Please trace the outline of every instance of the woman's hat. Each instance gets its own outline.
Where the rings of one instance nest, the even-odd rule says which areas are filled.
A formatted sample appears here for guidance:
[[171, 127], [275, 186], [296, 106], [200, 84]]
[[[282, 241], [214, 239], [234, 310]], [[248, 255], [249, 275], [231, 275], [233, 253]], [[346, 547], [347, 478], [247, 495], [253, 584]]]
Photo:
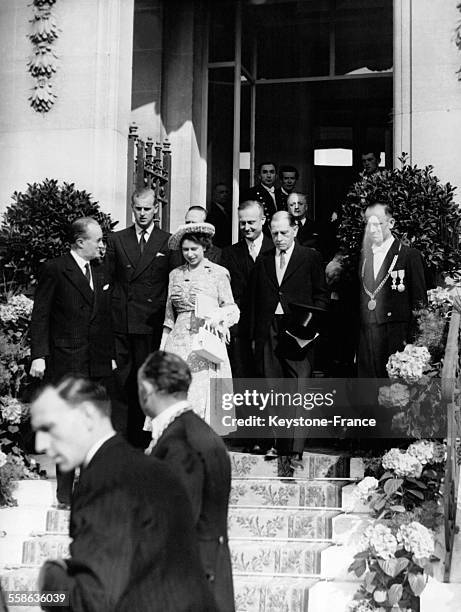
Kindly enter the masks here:
[[170, 250], [178, 250], [180, 243], [184, 236], [194, 233], [199, 233], [207, 235], [211, 237], [215, 235], [215, 227], [209, 223], [204, 222], [200, 223], [192, 223], [180, 225], [174, 234], [170, 237], [168, 242], [168, 246]]

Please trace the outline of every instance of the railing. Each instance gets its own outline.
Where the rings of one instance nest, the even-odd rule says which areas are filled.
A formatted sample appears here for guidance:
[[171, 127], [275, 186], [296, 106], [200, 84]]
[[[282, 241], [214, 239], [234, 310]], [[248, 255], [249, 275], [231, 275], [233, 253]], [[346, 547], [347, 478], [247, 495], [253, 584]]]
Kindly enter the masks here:
[[459, 353], [460, 313], [453, 311], [450, 322], [442, 372], [442, 408], [446, 409], [447, 419], [447, 457], [444, 482], [444, 522], [446, 555], [445, 562], [444, 581], [448, 582], [450, 578], [450, 573], [456, 527], [456, 516], [458, 492], [459, 473], [460, 469], [458, 457], [458, 445], [461, 434], [460, 421], [459, 368]]
[[166, 140], [162, 143], [154, 143], [150, 136], [145, 142], [139, 138], [137, 124], [132, 124], [129, 129], [128, 143], [127, 174], [127, 224], [131, 223], [132, 219], [131, 212], [131, 197], [136, 190], [149, 185], [155, 193], [155, 200], [159, 207], [158, 217], [155, 221], [156, 226], [160, 226], [167, 231], [169, 227], [171, 182], [171, 156], [170, 143]]

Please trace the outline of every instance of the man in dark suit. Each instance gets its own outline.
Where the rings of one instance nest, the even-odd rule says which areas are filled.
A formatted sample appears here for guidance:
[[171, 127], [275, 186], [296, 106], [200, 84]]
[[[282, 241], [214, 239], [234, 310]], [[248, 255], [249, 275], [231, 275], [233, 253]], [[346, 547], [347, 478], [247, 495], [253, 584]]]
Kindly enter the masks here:
[[227, 185], [223, 183], [217, 183], [214, 188], [212, 201], [209, 206], [206, 222], [213, 224], [215, 228], [214, 244], [220, 248], [230, 245], [232, 240], [232, 217], [230, 195], [230, 191]]
[[81, 465], [80, 479], [73, 494], [70, 525], [70, 558], [46, 561], [40, 572], [39, 585], [41, 591], [58, 591], [69, 593], [69, 604], [65, 609], [75, 612], [129, 612], [145, 610], [163, 612], [189, 612], [216, 611], [216, 606], [207, 586], [206, 578], [200, 564], [199, 552], [191, 515], [191, 506], [180, 480], [165, 463], [145, 456], [128, 445], [113, 429], [110, 420], [110, 405], [103, 387], [82, 378], [68, 377], [55, 388], [47, 386], [31, 407], [32, 426], [36, 431], [37, 450], [45, 451], [65, 470], [72, 470]]
[[202, 562], [210, 589], [214, 596], [219, 612], [235, 612], [231, 562], [228, 545], [227, 528], [228, 507], [231, 482], [231, 468], [229, 456], [222, 440], [203, 420], [194, 413], [187, 401], [187, 394], [191, 381], [191, 370], [179, 356], [162, 351], [158, 351], [149, 356], [139, 371], [138, 380], [141, 405], [146, 415], [152, 418], [152, 441], [149, 450], [153, 456], [166, 462], [183, 483], [192, 504], [192, 516], [197, 532]]
[[169, 233], [155, 227], [154, 219], [158, 211], [154, 193], [149, 187], [133, 194], [132, 207], [135, 224], [108, 237], [107, 254], [108, 265], [113, 282], [112, 309], [117, 367], [117, 376], [122, 396], [114, 405], [114, 418], [117, 430], [126, 435], [129, 441], [136, 446], [143, 447], [148, 443], [148, 435], [142, 430], [144, 419], [137, 397], [137, 371], [147, 356], [159, 346], [162, 332], [168, 284], [169, 270], [181, 261], [174, 262], [168, 248]]
[[251, 343], [249, 339], [249, 309], [248, 292], [250, 275], [259, 257], [273, 247], [273, 241], [263, 233], [264, 213], [262, 204], [256, 201], [249, 200], [240, 204], [238, 212], [241, 240], [223, 250], [221, 264], [229, 270], [231, 281], [232, 294], [236, 303], [240, 310], [240, 318], [238, 323], [231, 328], [230, 359], [234, 378], [250, 378], [256, 376], [255, 364], [251, 349]]
[[[101, 266], [93, 265], [100, 255], [104, 237], [99, 225], [93, 218], [82, 218], [73, 222], [70, 228], [71, 251], [66, 254], [45, 263], [42, 268], [35, 295], [30, 330], [32, 362], [30, 372], [33, 377], [44, 378], [48, 382], [55, 382], [67, 374], [80, 374], [107, 383], [111, 375], [114, 353], [111, 323], [109, 282]], [[57, 497], [60, 504], [69, 505], [74, 474], [63, 475], [58, 471], [58, 484]]]
[[253, 201], [257, 201], [262, 204], [264, 211], [265, 222], [263, 230], [270, 237], [270, 221], [274, 213], [278, 210], [277, 205], [275, 186], [277, 175], [276, 166], [272, 161], [260, 163], [257, 172], [259, 184], [252, 187], [242, 194], [241, 202], [249, 200]]
[[[207, 222], [207, 217], [208, 217], [206, 209], [201, 206], [197, 205], [191, 205], [187, 211], [185, 217], [185, 224], [196, 223], [202, 223]], [[210, 261], [214, 263], [220, 264], [222, 250], [212, 242], [212, 243], [206, 252], [206, 258]], [[184, 257], [183, 260], [185, 262]], [[216, 232], [216, 226], [215, 229]]]
[[385, 204], [377, 203], [367, 207], [364, 215], [366, 224], [364, 251], [360, 269], [360, 313], [361, 317], [358, 356], [358, 378], [387, 378], [386, 366], [389, 356], [395, 352], [403, 349], [405, 344], [412, 341], [415, 330], [414, 311], [427, 303], [427, 296], [423, 264], [420, 252], [413, 248], [406, 247], [391, 234], [395, 223], [391, 206]]
[[279, 176], [281, 184], [275, 191], [277, 210], [287, 210], [287, 202], [288, 196], [294, 192], [296, 184], [299, 178], [299, 173], [296, 167], [288, 165], [284, 165], [279, 167]]
[[287, 198], [287, 207], [288, 211], [294, 218], [298, 228], [296, 236], [297, 242], [302, 246], [317, 248], [318, 236], [318, 231], [315, 222], [307, 216], [308, 209], [307, 196], [301, 193], [291, 193]]
[[[256, 264], [251, 283], [251, 325], [250, 334], [255, 346], [255, 360], [259, 367], [261, 376], [274, 379], [289, 378], [305, 379], [311, 376], [313, 355], [311, 346], [299, 339], [299, 354], [292, 358], [279, 349], [279, 340], [286, 331], [290, 321], [290, 304], [300, 304], [325, 308], [328, 302], [328, 297], [320, 255], [313, 249], [300, 246], [295, 240], [297, 229], [294, 219], [288, 212], [280, 211], [273, 216], [271, 223], [271, 232], [275, 248], [265, 253]], [[293, 452], [302, 452], [302, 447], [294, 451], [293, 441], [289, 439], [278, 439], [275, 449], [269, 450], [269, 457], [278, 454], [289, 455]]]

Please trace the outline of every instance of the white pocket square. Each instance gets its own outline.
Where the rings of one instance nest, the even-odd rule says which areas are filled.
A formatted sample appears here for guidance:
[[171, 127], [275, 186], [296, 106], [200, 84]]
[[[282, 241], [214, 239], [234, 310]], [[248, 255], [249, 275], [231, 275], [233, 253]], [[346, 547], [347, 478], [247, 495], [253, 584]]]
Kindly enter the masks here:
[[165, 255], [164, 253], [158, 252], [157, 251], [156, 257], [164, 257]]
[[103, 286], [102, 290], [105, 291], [109, 289], [110, 285], [108, 284], [107, 284]]

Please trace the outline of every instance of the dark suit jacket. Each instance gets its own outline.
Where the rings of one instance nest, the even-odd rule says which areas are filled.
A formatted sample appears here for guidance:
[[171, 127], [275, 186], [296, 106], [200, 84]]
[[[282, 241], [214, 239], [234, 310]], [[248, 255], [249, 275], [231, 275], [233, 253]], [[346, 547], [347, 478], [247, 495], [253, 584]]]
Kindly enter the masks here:
[[256, 264], [251, 283], [251, 323], [250, 332], [251, 336], [256, 342], [257, 354], [268, 337], [271, 324], [278, 303], [280, 301], [285, 314], [290, 314], [289, 303], [299, 303], [327, 308], [328, 300], [328, 292], [326, 287], [324, 271], [320, 256], [315, 250], [301, 246], [296, 242], [280, 287], [277, 280], [275, 265], [275, 248], [265, 253]]
[[169, 270], [180, 262], [173, 263], [173, 256], [168, 249], [168, 233], [155, 227], [152, 232], [141, 257], [134, 224], [128, 228], [112, 234], [108, 238], [107, 257], [113, 283], [112, 307], [114, 331], [121, 334], [152, 334], [153, 329], [163, 325], [164, 314], [167, 295]]
[[319, 237], [319, 232], [316, 224], [313, 220], [306, 217], [305, 223], [302, 226], [298, 227], [298, 231], [296, 237], [296, 239], [301, 246], [303, 246], [317, 249], [318, 245]]
[[119, 435], [106, 441], [82, 473], [72, 500], [70, 535], [73, 541], [70, 547], [70, 559], [66, 561], [67, 571], [51, 562], [46, 563], [43, 590], [69, 591], [70, 597], [70, 609], [74, 612], [193, 612], [216, 611], [200, 561], [189, 501], [181, 483], [168, 466], [131, 448]]
[[275, 194], [277, 210], [287, 210], [287, 204], [288, 194], [283, 191], [281, 187], [279, 187], [275, 189]]
[[[248, 335], [249, 297], [248, 291], [250, 276], [256, 262], [251, 258], [245, 239], [239, 241], [223, 250], [221, 258], [221, 264], [229, 270], [231, 281], [232, 292], [234, 299], [240, 310], [240, 319], [238, 324], [234, 326], [235, 332], [241, 335]], [[273, 248], [273, 241], [264, 235], [260, 252], [256, 261], [258, 261], [262, 254]]]
[[[360, 278], [361, 290], [360, 308], [362, 323], [372, 323], [381, 324], [397, 322], [410, 322], [413, 311], [427, 304], [427, 296], [423, 264], [420, 252], [416, 249], [404, 246], [395, 239], [387, 254], [376, 280], [374, 279], [373, 266], [373, 258], [371, 250], [367, 251], [365, 259], [361, 264], [360, 271], [361, 277], [363, 272], [363, 283]], [[392, 279], [390, 276], [376, 297], [376, 310], [370, 311], [367, 305], [371, 298], [365, 293], [364, 284], [372, 293], [385, 277], [395, 255], [398, 255], [394, 270], [404, 270], [405, 275], [403, 281], [405, 289], [402, 293], [392, 287]], [[396, 285], [401, 284], [396, 279]]]
[[96, 378], [109, 376], [111, 372], [111, 360], [114, 355], [110, 310], [110, 293], [109, 279], [105, 277], [103, 267], [91, 265], [94, 291], [92, 291], [83, 273], [70, 253], [44, 263], [36, 291], [30, 328], [31, 346], [31, 359], [46, 357], [47, 367], [47, 376], [52, 380], [56, 380], [69, 373], [77, 373]]
[[[224, 211], [213, 202], [212, 202], [209, 207], [206, 221], [215, 227], [215, 234], [213, 238], [213, 241], [216, 246], [222, 248], [230, 244], [232, 240], [232, 221], [231, 214], [226, 211]], [[219, 261], [212, 260], [216, 263], [219, 263]]]
[[222, 440], [209, 426], [191, 410], [182, 414], [173, 421], [162, 434], [151, 454], [159, 459], [165, 460], [182, 482], [192, 503], [192, 516], [197, 530], [203, 566], [220, 612], [234, 612], [234, 600], [231, 563], [227, 537], [227, 521], [229, 497], [231, 484], [231, 468], [228, 453]]

